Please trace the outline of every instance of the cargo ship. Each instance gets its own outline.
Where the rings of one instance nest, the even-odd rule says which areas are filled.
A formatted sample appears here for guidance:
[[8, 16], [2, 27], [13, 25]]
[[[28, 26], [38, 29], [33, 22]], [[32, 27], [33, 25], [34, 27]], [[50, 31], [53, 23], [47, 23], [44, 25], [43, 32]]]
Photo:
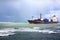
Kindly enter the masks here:
[[40, 18], [34, 19], [34, 16], [31, 17], [33, 18], [27, 21], [31, 24], [54, 24], [58, 23], [58, 19], [57, 19], [56, 15], [53, 15], [50, 19], [46, 18], [42, 18], [42, 14], [40, 14]]

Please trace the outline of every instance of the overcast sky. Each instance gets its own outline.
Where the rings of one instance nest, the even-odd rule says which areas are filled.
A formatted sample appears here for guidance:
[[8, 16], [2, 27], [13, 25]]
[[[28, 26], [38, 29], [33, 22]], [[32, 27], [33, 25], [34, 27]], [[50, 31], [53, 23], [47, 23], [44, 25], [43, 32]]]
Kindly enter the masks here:
[[42, 13], [43, 17], [44, 17], [48, 18], [52, 16], [52, 14], [58, 15], [57, 16], [60, 21], [59, 17], [60, 19], [60, 14], [59, 16], [60, 12], [60, 0], [0, 0], [0, 21], [6, 21], [10, 22], [8, 21], [19, 22], [28, 22], [26, 21], [32, 17], [30, 16], [34, 16], [35, 18], [39, 17], [39, 14]]

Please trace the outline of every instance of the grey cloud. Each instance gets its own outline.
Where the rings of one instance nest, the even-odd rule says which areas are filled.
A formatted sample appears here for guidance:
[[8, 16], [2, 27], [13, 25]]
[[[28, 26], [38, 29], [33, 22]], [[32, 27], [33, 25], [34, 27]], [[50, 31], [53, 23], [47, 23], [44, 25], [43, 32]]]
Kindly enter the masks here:
[[[31, 1], [31, 0], [16, 0], [17, 2], [14, 2], [14, 0], [13, 1], [10, 0], [11, 2], [8, 3], [8, 2], [3, 2], [4, 0], [0, 0], [0, 1], [2, 1], [3, 3], [2, 4], [0, 3], [0, 21], [13, 21], [14, 20], [18, 22], [24, 22], [31, 18], [31, 16], [36, 16], [36, 17], [39, 17], [39, 14], [42, 13], [44, 16], [45, 14], [49, 14], [50, 11], [54, 11], [54, 10], [60, 10], [60, 4], [56, 4], [55, 1], [52, 1], [52, 0], [49, 2], [48, 3], [44, 2], [44, 0], [42, 1], [43, 3], [39, 4], [38, 1], [41, 1], [41, 0], [38, 0], [38, 1], [37, 0], [35, 1], [33, 0]], [[8, 18], [5, 17], [8, 16]], [[6, 0], [5, 1], [6, 1]], [[37, 2], [36, 1], [37, 1]], [[13, 17], [12, 17], [13, 16]], [[5, 19], [5, 20], [4, 20]]]

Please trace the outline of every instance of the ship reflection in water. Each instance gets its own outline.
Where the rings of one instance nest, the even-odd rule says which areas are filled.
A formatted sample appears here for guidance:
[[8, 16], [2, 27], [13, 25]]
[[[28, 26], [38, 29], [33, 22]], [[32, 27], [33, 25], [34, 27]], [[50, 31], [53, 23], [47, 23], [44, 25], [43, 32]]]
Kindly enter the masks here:
[[42, 14], [40, 14], [40, 18], [35, 19], [33, 15], [32, 17], [33, 18], [27, 21], [31, 24], [49, 24], [58, 23], [58, 20], [55, 14], [54, 16], [53, 14], [52, 18], [48, 19], [46, 18], [42, 18]]
[[46, 28], [39, 29], [41, 28], [39, 27], [9, 27], [11, 28], [7, 27], [9, 28], [4, 28], [0, 29], [0, 40], [60, 40], [60, 25], [57, 25], [52, 27]]

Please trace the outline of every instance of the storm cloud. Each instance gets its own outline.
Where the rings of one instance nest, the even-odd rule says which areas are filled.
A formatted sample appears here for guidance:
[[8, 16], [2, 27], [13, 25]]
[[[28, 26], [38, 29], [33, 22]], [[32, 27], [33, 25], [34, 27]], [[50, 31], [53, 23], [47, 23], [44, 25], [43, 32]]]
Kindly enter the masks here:
[[0, 21], [2, 21], [7, 22], [5, 21], [10, 22], [27, 22], [27, 20], [31, 18], [31, 16], [39, 17], [39, 14], [42, 13], [44, 18], [45, 17], [47, 17], [45, 18], [50, 17], [50, 15], [54, 14], [58, 16], [59, 21], [60, 19], [59, 20], [60, 17], [58, 14], [60, 13], [60, 0], [0, 0]]

